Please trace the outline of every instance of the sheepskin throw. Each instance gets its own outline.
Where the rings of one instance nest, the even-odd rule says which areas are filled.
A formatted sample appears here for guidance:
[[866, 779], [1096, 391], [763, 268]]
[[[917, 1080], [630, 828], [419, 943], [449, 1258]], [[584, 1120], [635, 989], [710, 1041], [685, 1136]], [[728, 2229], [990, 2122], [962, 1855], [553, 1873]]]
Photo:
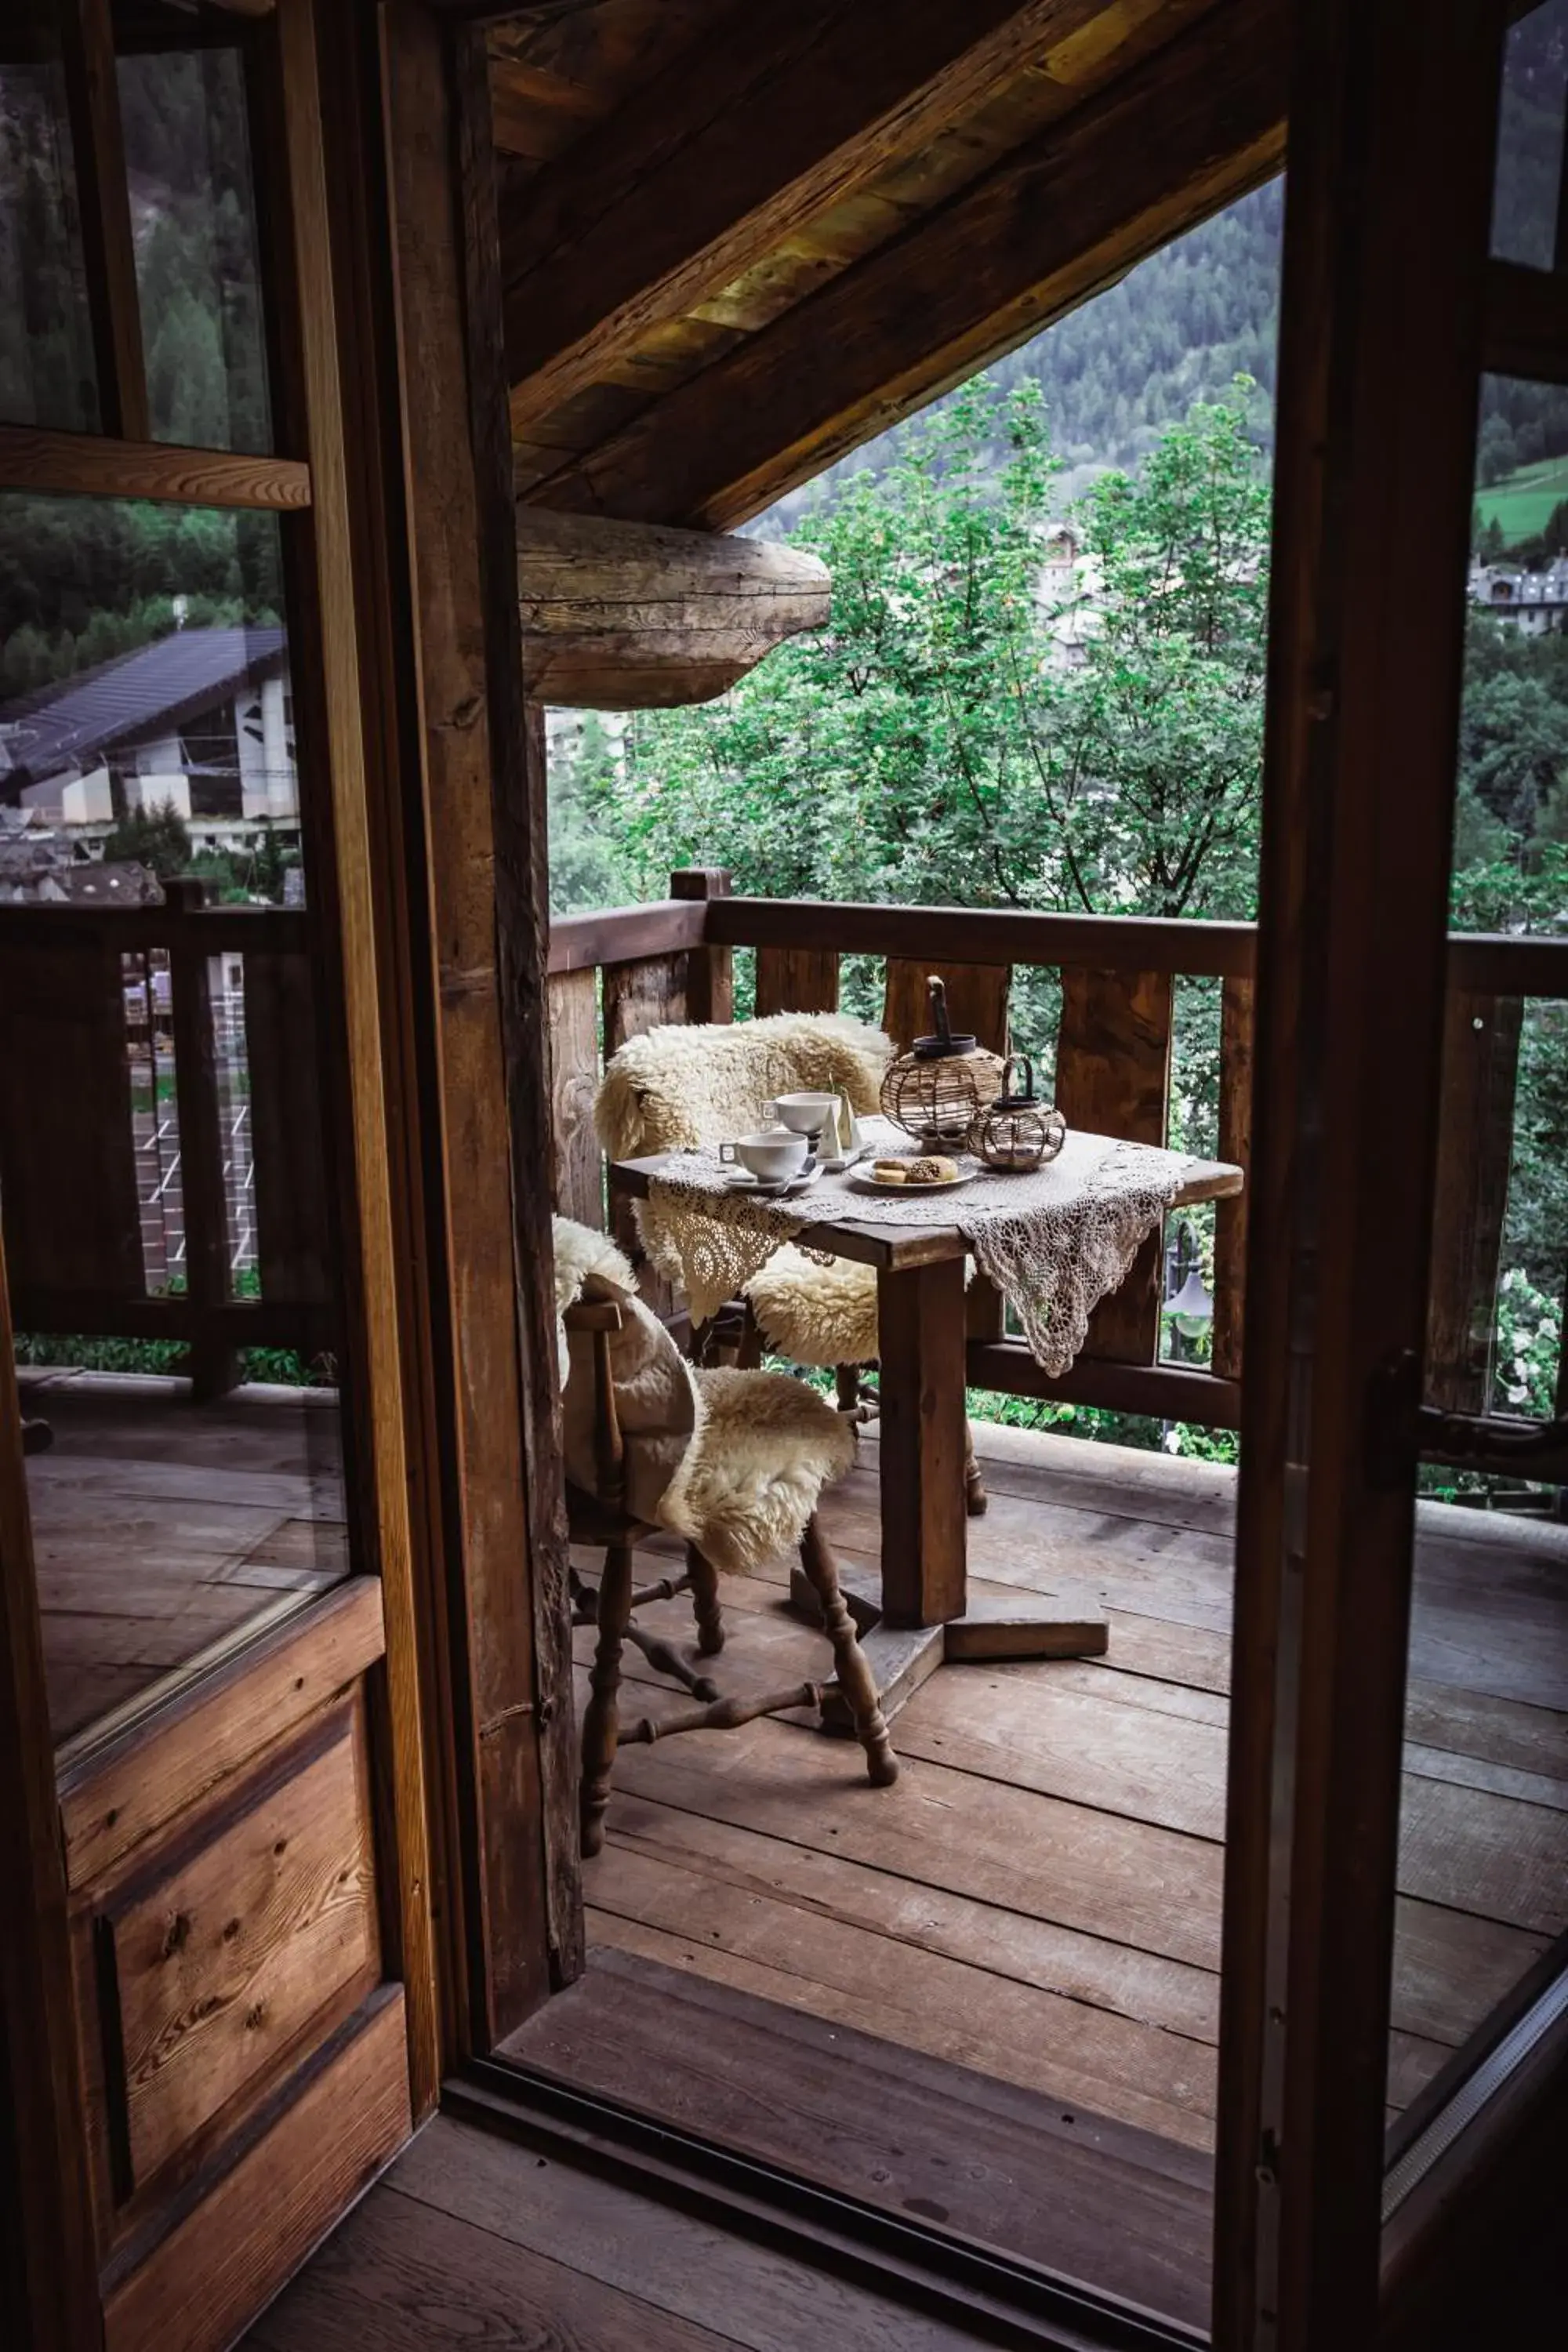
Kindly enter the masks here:
[[[602, 1147], [613, 1160], [712, 1145], [751, 1132], [763, 1122], [765, 1104], [782, 1092], [844, 1089], [860, 1117], [875, 1111], [882, 1076], [894, 1050], [881, 1032], [840, 1015], [784, 1013], [737, 1024], [669, 1024], [630, 1039], [608, 1062], [595, 1104], [595, 1125]], [[706, 1320], [740, 1290], [731, 1241], [695, 1203], [661, 1199], [636, 1203], [639, 1234], [650, 1262], [662, 1277], [686, 1291], [695, 1321]], [[786, 1306], [792, 1338], [757, 1301], [759, 1318], [772, 1340], [798, 1363], [867, 1361], [876, 1355], [874, 1278], [824, 1286], [822, 1325], [812, 1317], [807, 1260], [797, 1254]], [[827, 1351], [846, 1330], [855, 1351], [845, 1356]]]
[[[732, 1192], [713, 1150], [679, 1152], [655, 1183], [653, 1206], [670, 1214], [668, 1230], [702, 1233], [702, 1254], [687, 1273], [688, 1289], [722, 1298], [752, 1280], [784, 1242], [809, 1249], [813, 1226], [844, 1221], [879, 1225], [952, 1224], [961, 1230], [982, 1271], [1016, 1309], [1032, 1354], [1053, 1377], [1066, 1372], [1084, 1343], [1089, 1314], [1123, 1280], [1143, 1239], [1159, 1225], [1193, 1160], [1163, 1150], [1071, 1131], [1058, 1160], [1029, 1174], [981, 1175], [942, 1202], [856, 1192], [841, 1178], [824, 1176], [805, 1192], [776, 1200]], [[885, 1121], [872, 1120], [866, 1130], [878, 1150], [908, 1152], [908, 1139]]]
[[[611, 1241], [570, 1220], [554, 1219], [557, 1317], [578, 1297], [613, 1298], [623, 1309], [623, 1328], [610, 1341], [611, 1374], [626, 1448], [628, 1514], [689, 1539], [721, 1571], [748, 1571], [797, 1546], [824, 1485], [846, 1473], [854, 1460], [855, 1429], [804, 1383], [778, 1373], [694, 1370], [658, 1318], [636, 1296], [631, 1267]], [[567, 1475], [586, 1493], [595, 1492], [594, 1366], [591, 1336], [564, 1333], [559, 1332], [569, 1360], [563, 1392], [563, 1433]]]

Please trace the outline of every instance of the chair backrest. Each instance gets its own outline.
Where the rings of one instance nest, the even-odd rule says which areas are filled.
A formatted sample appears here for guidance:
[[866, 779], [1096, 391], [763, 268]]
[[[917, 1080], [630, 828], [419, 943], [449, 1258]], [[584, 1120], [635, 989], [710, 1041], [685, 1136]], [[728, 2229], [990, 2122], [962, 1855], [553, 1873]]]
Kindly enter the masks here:
[[668, 1496], [687, 1461], [700, 1422], [699, 1398], [690, 1369], [667, 1328], [626, 1286], [602, 1273], [588, 1272], [575, 1297], [562, 1307], [567, 1360], [563, 1393], [563, 1437], [568, 1482], [604, 1505], [647, 1525], [659, 1524]]
[[600, 1142], [612, 1159], [628, 1159], [730, 1139], [758, 1126], [769, 1099], [790, 1090], [844, 1088], [858, 1114], [875, 1110], [880, 1079], [892, 1048], [880, 1032], [838, 1015], [784, 1013], [747, 1023], [719, 1024], [668, 1024], [642, 1033], [621, 1047], [607, 1066], [595, 1108]]

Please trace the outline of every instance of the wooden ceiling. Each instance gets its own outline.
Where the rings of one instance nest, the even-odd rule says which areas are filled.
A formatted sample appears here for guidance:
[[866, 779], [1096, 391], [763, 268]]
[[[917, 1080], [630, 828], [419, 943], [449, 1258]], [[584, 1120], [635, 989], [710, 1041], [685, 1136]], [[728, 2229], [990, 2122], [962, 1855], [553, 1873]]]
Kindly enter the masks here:
[[517, 489], [528, 503], [655, 522], [729, 529], [1101, 289], [1150, 252], [1279, 170], [1284, 153], [1287, 0], [550, 0], [492, 28], [489, 38]]

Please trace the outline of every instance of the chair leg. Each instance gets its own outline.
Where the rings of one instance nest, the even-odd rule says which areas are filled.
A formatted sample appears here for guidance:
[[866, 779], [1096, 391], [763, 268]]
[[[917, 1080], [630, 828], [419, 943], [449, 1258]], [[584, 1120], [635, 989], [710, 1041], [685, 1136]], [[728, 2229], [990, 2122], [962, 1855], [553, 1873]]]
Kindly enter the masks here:
[[700, 1656], [717, 1655], [724, 1646], [725, 1633], [721, 1603], [719, 1573], [693, 1544], [687, 1545], [687, 1570], [692, 1595], [694, 1616], [698, 1631], [698, 1650]]
[[869, 1780], [877, 1786], [889, 1786], [898, 1777], [898, 1765], [869, 1667], [839, 1587], [837, 1561], [815, 1515], [807, 1522], [800, 1547], [804, 1569], [821, 1605], [825, 1628], [832, 1643], [837, 1684], [850, 1707], [857, 1734], [866, 1753]]
[[972, 1426], [965, 1422], [965, 1450], [964, 1476], [966, 1514], [972, 1517], [984, 1516], [988, 1507], [988, 1496], [975, 1454]]
[[736, 1368], [744, 1370], [761, 1370], [764, 1350], [763, 1334], [749, 1299], [745, 1304], [744, 1318], [735, 1360]]
[[604, 1817], [608, 1805], [613, 1766], [618, 1742], [618, 1695], [622, 1651], [631, 1602], [634, 1557], [631, 1545], [616, 1543], [608, 1547], [598, 1591], [596, 1617], [599, 1636], [590, 1676], [590, 1696], [583, 1722], [580, 1801], [581, 1852], [586, 1859], [599, 1853], [604, 1843]]

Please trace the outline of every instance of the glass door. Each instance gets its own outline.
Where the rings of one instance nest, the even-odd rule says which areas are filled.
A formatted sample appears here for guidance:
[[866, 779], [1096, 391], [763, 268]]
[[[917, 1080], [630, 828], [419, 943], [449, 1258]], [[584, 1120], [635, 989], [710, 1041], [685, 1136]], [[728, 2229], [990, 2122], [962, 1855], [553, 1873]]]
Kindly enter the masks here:
[[21, 2168], [59, 2180], [53, 2213], [28, 2226], [31, 2277], [67, 2282], [79, 2306], [51, 2319], [39, 2286], [27, 2340], [86, 2342], [84, 2309], [117, 2352], [154, 2340], [173, 2306], [193, 2347], [228, 2342], [435, 2099], [437, 2026], [420, 1745], [402, 1320], [409, 1289], [385, 1073], [395, 1063], [384, 924], [401, 841], [374, 835], [363, 725], [378, 677], [357, 625], [363, 495], [350, 490], [341, 383], [352, 318], [331, 211], [328, 158], [310, 0], [251, 13], [161, 0], [31, 0], [0, 35], [0, 1213], [9, 1305], [0, 1399], [0, 1571], [6, 1694], [5, 1898], [37, 1935], [4, 2004]]
[[1238, 1542], [1237, 1706], [1233, 1723], [1217, 2341], [1256, 2347], [1370, 2343], [1422, 2268], [1431, 2279], [1464, 2240], [1462, 2190], [1436, 2238], [1420, 2189], [1488, 2110], [1512, 2048], [1545, 2036], [1563, 1918], [1563, 1649], [1558, 1412], [1564, 1229], [1560, 1201], [1563, 958], [1557, 919], [1558, 629], [1547, 491], [1563, 404], [1522, 361], [1560, 347], [1561, 12], [1478, 5], [1437, 12], [1390, 4], [1301, 11], [1288, 194], [1247, 1351]]

